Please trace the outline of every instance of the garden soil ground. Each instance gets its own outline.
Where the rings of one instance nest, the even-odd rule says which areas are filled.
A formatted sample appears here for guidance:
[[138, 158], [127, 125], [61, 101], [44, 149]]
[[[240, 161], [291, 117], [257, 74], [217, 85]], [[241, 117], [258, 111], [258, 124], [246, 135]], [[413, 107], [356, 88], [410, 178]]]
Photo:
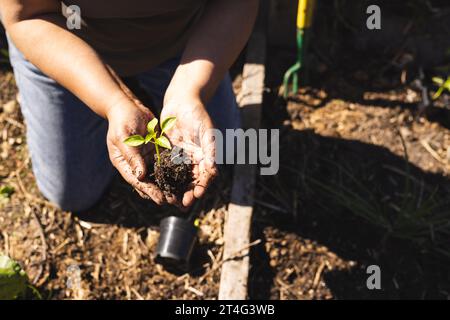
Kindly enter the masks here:
[[[259, 178], [258, 183], [253, 237], [263, 242], [253, 248], [250, 293], [253, 298], [294, 299], [441, 297], [448, 298], [450, 278], [447, 264], [398, 240], [380, 246], [379, 230], [363, 219], [356, 219], [342, 204], [332, 205], [305, 178], [305, 172], [323, 182], [338, 180], [341, 167], [348, 169], [381, 199], [393, 204], [403, 190], [405, 164], [409, 163], [415, 178], [426, 186], [439, 186], [440, 200], [448, 199], [450, 194], [448, 147], [450, 143], [450, 131], [445, 123], [415, 117], [414, 110], [408, 107], [417, 96], [406, 89], [381, 93], [365, 93], [367, 100], [363, 103], [330, 98], [325, 91], [308, 88], [287, 104], [279, 98], [264, 111], [277, 114], [277, 122], [268, 125], [281, 127], [281, 168], [278, 176]], [[155, 263], [153, 255], [158, 236], [158, 222], [162, 216], [177, 212], [170, 208], [159, 208], [140, 198], [118, 177], [100, 204], [89, 212], [78, 215], [56, 209], [41, 196], [36, 187], [26, 146], [25, 129], [18, 107], [0, 113], [2, 141], [0, 173], [2, 185], [12, 185], [16, 191], [9, 200], [3, 200], [0, 218], [0, 249], [23, 264], [33, 282], [51, 299], [85, 298], [144, 299], [200, 299], [217, 297], [223, 241], [223, 222], [231, 184], [230, 171], [224, 171], [206, 197], [203, 204], [200, 243], [194, 256], [190, 274], [171, 274]], [[366, 287], [366, 266], [379, 264], [383, 272], [383, 291], [369, 291]], [[15, 99], [16, 93], [10, 71], [2, 71], [2, 104]], [[67, 287], [68, 276], [75, 266], [80, 269], [81, 288], [73, 291]], [[400, 136], [404, 139], [410, 161], [404, 161], [404, 149]], [[349, 186], [358, 192], [360, 186]]]
[[[370, 59], [347, 46], [339, 55], [352, 63], [329, 63], [323, 44], [314, 45], [311, 82], [286, 101], [278, 93], [282, 74], [293, 61], [293, 50], [269, 49], [267, 91], [263, 121], [265, 128], [280, 128], [280, 173], [276, 176], [258, 177], [252, 238], [262, 240], [252, 248], [249, 293], [251, 298], [292, 299], [415, 298], [450, 298], [449, 234], [443, 238], [440, 226], [448, 229], [450, 205], [450, 114], [445, 96], [424, 112], [418, 111], [422, 95], [409, 81], [402, 81], [402, 70], [379, 67], [388, 65], [395, 54]], [[82, 214], [63, 212], [44, 199], [38, 192], [32, 172], [25, 136], [25, 125], [15, 100], [17, 92], [11, 71], [4, 67], [0, 72], [0, 142], [0, 184], [15, 187], [15, 193], [0, 204], [0, 250], [20, 262], [43, 295], [51, 299], [217, 299], [223, 248], [223, 223], [231, 188], [231, 169], [224, 170], [203, 200], [201, 207], [201, 234], [189, 274], [171, 274], [154, 262], [159, 219], [170, 214], [180, 214], [173, 208], [160, 208], [141, 198], [118, 177], [100, 203], [90, 211]], [[379, 265], [382, 277], [381, 290], [368, 290], [366, 268], [371, 265]], [[437, 225], [426, 225], [426, 221], [435, 211], [448, 216]], [[80, 287], [70, 288], [67, 281], [76, 279], [79, 274]], [[397, 48], [396, 54], [404, 54], [405, 48]], [[240, 77], [235, 75], [235, 86], [239, 87]], [[417, 220], [407, 218], [408, 214], [420, 216]]]

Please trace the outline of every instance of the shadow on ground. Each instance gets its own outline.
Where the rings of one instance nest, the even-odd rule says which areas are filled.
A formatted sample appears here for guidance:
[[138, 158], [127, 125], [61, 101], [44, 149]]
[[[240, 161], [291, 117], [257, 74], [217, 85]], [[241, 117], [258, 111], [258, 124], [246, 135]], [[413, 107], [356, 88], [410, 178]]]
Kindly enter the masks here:
[[[342, 299], [405, 298], [447, 298], [450, 291], [450, 271], [443, 252], [448, 252], [450, 224], [450, 181], [441, 175], [427, 173], [385, 148], [352, 140], [346, 140], [321, 136], [311, 131], [298, 131], [285, 128], [281, 136], [281, 169], [277, 176], [260, 178], [259, 185], [265, 187], [258, 197], [281, 209], [269, 209], [265, 206], [256, 206], [254, 238], [266, 239], [261, 230], [274, 227], [317, 242], [345, 260], [351, 260], [357, 262], [354, 267], [324, 273], [324, 280], [334, 298]], [[271, 258], [262, 245], [254, 250], [252, 276], [250, 291], [253, 298], [274, 298], [271, 289], [274, 285], [275, 268], [269, 265]], [[380, 266], [382, 274], [382, 290], [368, 290], [366, 284], [367, 277], [366, 267], [374, 264]], [[293, 277], [308, 277], [313, 278], [318, 266], [300, 257], [294, 264], [310, 263], [309, 267]], [[305, 288], [292, 288], [301, 291], [309, 286], [305, 281]]]
[[[450, 295], [449, 247], [450, 243], [450, 180], [442, 174], [425, 171], [417, 166], [405, 156], [400, 156], [383, 147], [360, 141], [319, 134], [311, 129], [296, 129], [292, 123], [304, 121], [301, 114], [294, 119], [287, 106], [278, 93], [285, 70], [294, 63], [295, 51], [269, 47], [266, 84], [268, 88], [263, 109], [265, 126], [269, 128], [280, 128], [280, 155], [281, 167], [278, 176], [259, 177], [257, 191], [253, 233], [254, 239], [263, 239], [263, 243], [253, 249], [249, 289], [251, 298], [294, 299], [326, 298], [349, 299], [448, 299]], [[339, 21], [329, 20], [323, 24], [313, 26], [317, 37], [307, 58], [311, 91], [290, 98], [305, 110], [320, 110], [336, 99], [346, 106], [357, 105], [371, 114], [375, 109], [393, 109], [389, 115], [397, 116], [406, 110], [417, 120], [422, 116], [441, 130], [450, 129], [450, 111], [448, 107], [448, 97], [442, 96], [440, 101], [420, 111], [423, 100], [420, 89], [415, 86], [422, 63], [426, 72], [423, 84], [435, 89], [430, 83], [434, 65], [449, 63], [448, 57], [436, 58], [427, 54], [418, 54], [424, 44], [418, 44], [414, 34], [405, 34], [406, 47], [393, 43], [381, 53], [388, 43], [382, 34], [377, 41], [378, 49], [368, 39], [366, 51], [336, 43], [338, 38], [348, 44], [360, 36], [354, 32], [343, 32]], [[366, 284], [367, 278], [366, 267], [377, 264], [381, 270], [382, 290], [369, 290]], [[408, 55], [411, 48], [414, 59], [404, 66], [395, 65], [394, 56]], [[402, 139], [400, 133], [394, 141], [378, 141], [382, 144], [402, 149]], [[379, 122], [373, 129], [375, 133], [393, 129], [388, 123]], [[414, 100], [397, 94], [408, 90], [413, 93]], [[416, 161], [423, 149], [409, 150]], [[335, 18], [336, 12], [332, 10], [319, 19]], [[328, 258], [334, 254], [342, 258], [344, 262]], [[402, 70], [407, 74], [405, 82], [400, 82]], [[414, 120], [410, 124], [400, 123], [397, 130], [408, 127]], [[283, 245], [283, 239], [289, 239], [293, 244]], [[317, 116], [326, 114], [331, 109], [326, 109]], [[363, 123], [356, 123], [355, 127], [362, 127]], [[434, 130], [427, 126], [422, 130]], [[317, 97], [316, 93], [327, 95]], [[369, 100], [367, 92], [372, 94]]]

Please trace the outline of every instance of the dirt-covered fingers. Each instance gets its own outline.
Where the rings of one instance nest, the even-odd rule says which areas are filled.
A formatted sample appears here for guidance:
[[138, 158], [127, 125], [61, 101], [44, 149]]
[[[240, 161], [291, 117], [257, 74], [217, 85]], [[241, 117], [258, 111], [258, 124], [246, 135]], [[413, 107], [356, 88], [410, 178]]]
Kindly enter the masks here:
[[199, 166], [198, 180], [197, 178], [194, 189], [194, 194], [195, 198], [201, 198], [204, 194], [209, 186], [217, 175], [218, 171], [215, 165], [214, 166], [210, 165], [203, 165], [202, 162]]
[[147, 174], [147, 168], [145, 160], [142, 154], [144, 150], [143, 147], [132, 147], [127, 145], [121, 141], [117, 141], [116, 146], [121, 154], [123, 158], [131, 169], [132, 174], [139, 180], [144, 180]]
[[152, 200], [159, 205], [166, 203], [165, 198], [163, 194], [159, 188], [155, 185], [149, 182], [139, 180], [134, 171], [127, 161], [122, 157], [116, 157], [118, 158], [111, 159], [113, 164], [122, 176], [131, 186], [137, 190], [140, 195], [144, 198]]
[[141, 182], [142, 181], [137, 181], [136, 185], [131, 182], [129, 182], [135, 189], [142, 198], [154, 201], [157, 205], [162, 205], [166, 203], [165, 199], [162, 193], [157, 186], [151, 183]]
[[206, 190], [211, 183], [217, 175], [218, 171], [217, 166], [215, 160], [215, 144], [213, 138], [208, 136], [203, 138], [202, 145], [201, 154], [195, 154], [194, 159], [198, 164], [195, 169], [198, 171], [194, 171], [194, 176], [196, 177], [196, 181], [194, 190], [194, 194], [195, 198], [199, 198], [203, 196]]

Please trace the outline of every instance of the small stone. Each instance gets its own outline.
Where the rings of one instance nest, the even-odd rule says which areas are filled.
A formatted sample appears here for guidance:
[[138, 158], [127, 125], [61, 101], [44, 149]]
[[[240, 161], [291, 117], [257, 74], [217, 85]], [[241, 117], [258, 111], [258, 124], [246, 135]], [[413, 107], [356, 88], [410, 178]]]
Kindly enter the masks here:
[[274, 258], [278, 257], [278, 250], [276, 249], [272, 249], [269, 254], [270, 258]]
[[1, 146], [1, 150], [2, 150], [0, 154], [0, 156], [3, 160], [4, 159], [8, 158], [9, 154], [10, 147], [7, 141], [3, 141], [2, 145]]
[[271, 267], [276, 267], [277, 265], [277, 261], [275, 259], [271, 259], [269, 264], [270, 264]]
[[13, 114], [17, 109], [18, 105], [16, 101], [17, 100], [11, 100], [3, 105], [3, 112], [5, 112], [7, 114]]
[[151, 249], [156, 246], [157, 242], [158, 242], [159, 234], [160, 233], [155, 230], [151, 230], [153, 229], [149, 228], [148, 227], [147, 232], [146, 244], [149, 249]]

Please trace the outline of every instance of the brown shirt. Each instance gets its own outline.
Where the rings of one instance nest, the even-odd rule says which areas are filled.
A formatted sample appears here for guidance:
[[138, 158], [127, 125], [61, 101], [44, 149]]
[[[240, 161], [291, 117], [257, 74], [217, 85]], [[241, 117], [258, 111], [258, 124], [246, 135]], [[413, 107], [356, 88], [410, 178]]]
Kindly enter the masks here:
[[76, 5], [80, 8], [80, 13], [82, 22], [81, 29], [72, 31], [90, 44], [117, 73], [123, 76], [133, 75], [147, 70], [170, 58], [172, 58], [181, 53], [185, 45], [191, 29], [193, 25], [202, 13], [206, 0], [63, 0], [63, 14], [65, 14], [65, 6]]

